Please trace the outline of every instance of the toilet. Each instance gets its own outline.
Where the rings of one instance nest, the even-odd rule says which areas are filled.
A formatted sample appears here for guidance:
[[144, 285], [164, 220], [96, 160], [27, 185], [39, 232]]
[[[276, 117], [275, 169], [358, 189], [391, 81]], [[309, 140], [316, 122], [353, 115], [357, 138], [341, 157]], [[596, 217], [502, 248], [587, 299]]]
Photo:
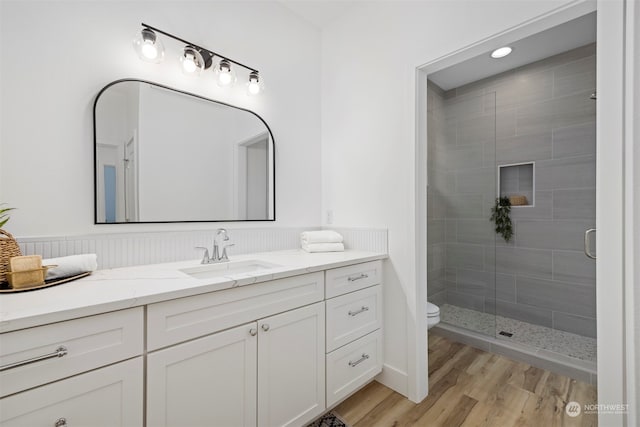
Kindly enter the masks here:
[[427, 302], [427, 311], [428, 329], [430, 329], [434, 326], [438, 324], [440, 321], [440, 310], [438, 306], [429, 302]]

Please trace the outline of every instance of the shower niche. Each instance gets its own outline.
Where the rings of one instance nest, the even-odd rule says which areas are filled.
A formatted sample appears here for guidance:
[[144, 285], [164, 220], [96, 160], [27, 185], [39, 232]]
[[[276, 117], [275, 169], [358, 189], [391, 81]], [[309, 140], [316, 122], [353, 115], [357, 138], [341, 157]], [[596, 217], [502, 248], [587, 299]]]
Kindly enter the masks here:
[[513, 207], [531, 207], [535, 206], [535, 162], [527, 162], [518, 164], [498, 165], [498, 193], [500, 197], [508, 197]]

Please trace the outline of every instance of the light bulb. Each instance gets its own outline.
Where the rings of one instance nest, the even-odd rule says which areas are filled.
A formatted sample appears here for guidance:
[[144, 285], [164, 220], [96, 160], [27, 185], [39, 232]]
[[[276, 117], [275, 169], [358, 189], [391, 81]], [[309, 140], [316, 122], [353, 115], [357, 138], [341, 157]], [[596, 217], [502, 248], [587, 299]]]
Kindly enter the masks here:
[[202, 57], [198, 50], [190, 46], [185, 47], [183, 55], [180, 58], [183, 73], [187, 75], [199, 75], [203, 67], [204, 62]]
[[133, 40], [133, 46], [135, 51], [142, 60], [149, 62], [158, 63], [162, 61], [164, 57], [164, 48], [162, 43], [153, 31], [147, 28], [143, 28], [136, 36]]
[[508, 55], [514, 50], [510, 47], [506, 46], [497, 49], [492, 52], [491, 55], [492, 58], [497, 59], [504, 57]]
[[252, 96], [258, 95], [259, 93], [263, 91], [264, 87], [263, 85], [263, 81], [260, 77], [258, 71], [252, 71], [250, 74], [248, 83], [247, 84], [247, 95]]
[[222, 87], [226, 87], [231, 86], [236, 82], [236, 77], [235, 73], [230, 64], [228, 60], [222, 59], [217, 67], [215, 68], [214, 73], [216, 74], [216, 78], [218, 86]]
[[144, 42], [142, 46], [141, 47], [141, 51], [143, 55], [147, 58], [151, 60], [156, 59], [156, 58], [158, 54], [158, 50], [154, 44], [149, 42]]

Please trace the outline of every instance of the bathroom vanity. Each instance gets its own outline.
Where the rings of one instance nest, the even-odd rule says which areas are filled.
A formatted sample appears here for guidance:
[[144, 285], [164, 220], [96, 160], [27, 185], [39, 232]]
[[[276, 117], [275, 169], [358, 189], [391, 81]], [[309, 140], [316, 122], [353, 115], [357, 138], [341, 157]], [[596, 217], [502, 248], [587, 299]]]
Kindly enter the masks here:
[[0, 297], [0, 423], [4, 426], [24, 425], [185, 426], [303, 426], [372, 380], [382, 370], [382, 261], [387, 255], [360, 251], [314, 254], [293, 250], [235, 257], [231, 263], [199, 266], [195, 261], [97, 271], [88, 278], [45, 290]]

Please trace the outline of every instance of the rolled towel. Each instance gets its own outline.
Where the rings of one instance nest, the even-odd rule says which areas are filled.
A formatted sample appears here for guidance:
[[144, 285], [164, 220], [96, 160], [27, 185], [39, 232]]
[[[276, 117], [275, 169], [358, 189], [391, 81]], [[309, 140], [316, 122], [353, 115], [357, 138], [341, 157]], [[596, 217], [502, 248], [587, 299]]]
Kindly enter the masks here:
[[81, 255], [76, 255], [42, 260], [42, 265], [57, 265], [54, 267], [50, 268], [47, 272], [46, 280], [64, 278], [74, 276], [82, 273], [95, 271], [97, 268], [97, 254], [83, 254]]
[[330, 230], [320, 230], [318, 231], [306, 231], [301, 234], [301, 243], [305, 244], [320, 243], [342, 243], [343, 239], [342, 235], [334, 231]]
[[308, 244], [302, 244], [302, 249], [306, 251], [311, 253], [322, 252], [339, 252], [344, 251], [344, 243], [310, 243]]

